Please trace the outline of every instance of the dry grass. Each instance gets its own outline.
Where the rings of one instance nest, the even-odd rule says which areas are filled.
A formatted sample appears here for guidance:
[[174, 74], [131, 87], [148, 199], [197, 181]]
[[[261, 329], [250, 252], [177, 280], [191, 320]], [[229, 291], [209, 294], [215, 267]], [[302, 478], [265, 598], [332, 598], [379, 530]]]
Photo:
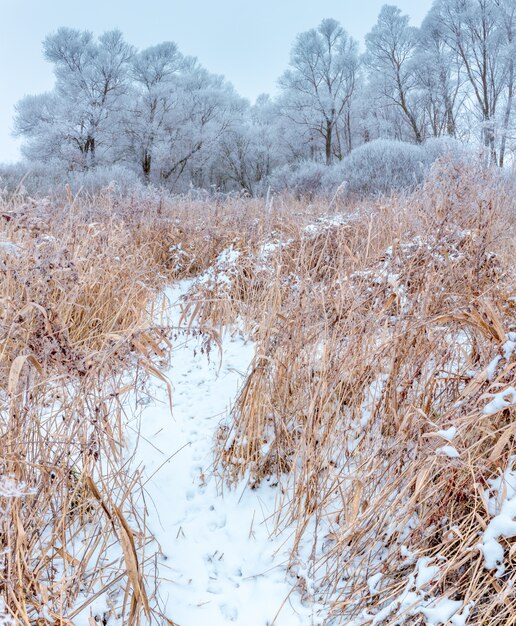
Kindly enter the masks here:
[[[147, 533], [139, 511], [133, 502], [133, 493], [138, 490], [138, 476], [128, 472], [124, 441], [123, 396], [142, 381], [137, 365], [152, 370], [151, 359], [167, 347], [166, 329], [160, 327], [152, 310], [165, 275], [154, 259], [159, 242], [136, 237], [141, 227], [137, 221], [112, 214], [110, 205], [96, 207], [94, 216], [90, 205], [69, 199], [63, 204], [16, 199], [2, 207], [0, 257], [0, 474], [7, 487], [2, 494], [0, 524], [0, 588], [8, 612], [21, 624], [73, 624], [74, 616], [105, 590], [112, 592], [113, 612], [122, 616], [124, 623], [138, 623], [141, 611], [148, 612], [148, 601], [140, 573]], [[108, 554], [118, 555], [111, 563], [105, 558]]]
[[[220, 457], [229, 482], [250, 475], [253, 484], [273, 474], [280, 482], [284, 496], [278, 507], [278, 525], [295, 522], [299, 546], [313, 539], [309, 574], [318, 582], [315, 599], [331, 605], [334, 623], [419, 624], [423, 619], [416, 607], [444, 597], [471, 604], [470, 624], [515, 624], [516, 551], [511, 539], [501, 539], [505, 552], [505, 573], [498, 577], [486, 569], [478, 544], [493, 514], [486, 509], [487, 482], [510, 468], [515, 451], [514, 406], [486, 415], [483, 410], [491, 395], [514, 385], [515, 357], [503, 358], [508, 332], [516, 330], [516, 239], [514, 199], [495, 175], [474, 165], [458, 171], [444, 162], [422, 189], [410, 197], [392, 199], [317, 222], [307, 229], [304, 219], [292, 220], [273, 235], [277, 244], [266, 253], [250, 240], [236, 259], [219, 264], [216, 277], [191, 288], [191, 307], [206, 325], [218, 326], [241, 317], [254, 334], [258, 348], [252, 369], [235, 407], [233, 431], [221, 433]], [[409, 579], [420, 556], [440, 564], [439, 576], [416, 595]], [[438, 452], [447, 442], [437, 431], [457, 427], [454, 444], [461, 456], [452, 459]], [[375, 574], [379, 585], [373, 592], [368, 582]], [[292, 554], [292, 572], [301, 555]]]
[[[276, 524], [296, 524], [297, 542], [290, 566], [294, 575], [310, 541], [308, 569], [316, 587], [305, 598], [330, 605], [334, 624], [421, 624], [422, 616], [409, 603], [399, 606], [400, 593], [409, 589], [416, 559], [427, 556], [440, 564], [439, 576], [423, 588], [426, 599], [447, 597], [471, 604], [470, 624], [515, 624], [516, 554], [513, 541], [503, 539], [506, 570], [501, 577], [486, 569], [478, 544], [490, 520], [485, 494], [490, 481], [507, 469], [515, 452], [514, 406], [487, 416], [483, 410], [490, 396], [514, 384], [515, 356], [503, 358], [508, 333], [516, 331], [515, 201], [495, 175], [474, 165], [459, 171], [445, 162], [418, 193], [373, 204], [311, 204], [283, 197], [266, 206], [259, 200], [230, 199], [222, 203], [118, 199], [111, 196], [43, 203], [17, 199], [4, 201], [1, 238], [20, 248], [1, 246], [0, 383], [0, 474], [11, 478], [18, 491], [16, 497], [2, 495], [0, 587], [10, 613], [25, 625], [73, 623], [75, 612], [102, 590], [112, 589], [113, 613], [123, 614], [124, 623], [137, 623], [153, 604], [151, 581], [142, 579], [148, 538], [143, 510], [136, 504], [140, 480], [127, 469], [122, 395], [139, 384], [139, 372], [155, 373], [153, 359], [165, 357], [172, 336], [165, 323], [157, 323], [160, 289], [167, 281], [195, 277], [184, 307], [184, 320], [215, 338], [220, 327], [240, 320], [257, 343], [256, 358], [234, 409], [234, 429], [220, 432], [219, 457], [229, 483], [247, 476], [252, 484], [274, 475], [282, 487]], [[437, 432], [454, 426], [458, 459], [436, 453], [446, 442]], [[118, 558], [108, 563], [104, 558], [118, 544]], [[299, 587], [309, 589], [311, 583], [298, 573]]]
[[261, 239], [266, 226], [261, 202], [230, 200], [223, 205], [180, 199], [166, 202], [158, 198], [119, 198], [108, 192], [92, 198], [68, 194], [36, 200], [19, 196], [4, 197], [0, 209], [0, 595], [3, 600], [0, 611], [23, 625], [73, 624], [76, 616], [107, 591], [112, 603], [109, 614], [92, 616], [107, 623], [115, 615], [124, 623], [137, 623], [152, 610], [156, 620], [169, 623], [159, 612], [153, 579], [146, 577], [154, 557], [150, 548], [139, 474], [132, 468], [125, 440], [127, 393], [138, 394], [148, 375], [161, 376], [159, 365], [167, 360], [175, 330], [167, 326], [166, 303], [162, 297], [162, 287], [177, 278], [193, 277], [213, 263], [219, 252], [246, 231], [248, 238]]

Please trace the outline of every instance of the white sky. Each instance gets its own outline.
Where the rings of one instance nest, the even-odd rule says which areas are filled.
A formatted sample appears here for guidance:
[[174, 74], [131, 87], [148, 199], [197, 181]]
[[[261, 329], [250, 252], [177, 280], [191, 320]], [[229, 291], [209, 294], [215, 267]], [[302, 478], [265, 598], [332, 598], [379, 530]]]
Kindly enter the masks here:
[[[142, 48], [167, 40], [176, 42], [183, 53], [196, 56], [205, 67], [212, 72], [225, 75], [234, 85], [240, 94], [252, 100], [262, 92], [274, 93], [277, 79], [287, 66], [291, 44], [298, 33], [316, 26], [323, 18], [332, 17], [338, 20], [350, 34], [360, 41], [374, 24], [384, 0], [258, 0], [251, 2], [244, 0], [0, 0], [0, 89], [0, 163], [19, 159], [19, 142], [11, 136], [15, 103], [26, 94], [34, 94], [49, 90], [53, 87], [52, 66], [42, 59], [41, 44], [46, 35], [63, 26], [92, 30], [96, 35], [113, 28], [121, 29], [129, 43]], [[433, 0], [393, 0], [394, 4], [411, 16], [413, 25], [419, 25]]]

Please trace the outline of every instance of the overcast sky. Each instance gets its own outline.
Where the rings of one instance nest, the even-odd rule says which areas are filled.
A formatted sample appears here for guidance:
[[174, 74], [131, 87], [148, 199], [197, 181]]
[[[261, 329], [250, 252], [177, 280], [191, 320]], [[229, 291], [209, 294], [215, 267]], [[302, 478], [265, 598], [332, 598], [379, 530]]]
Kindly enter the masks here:
[[[374, 23], [385, 0], [80, 0], [0, 0], [1, 13], [0, 28], [0, 162], [18, 160], [20, 143], [11, 136], [15, 103], [26, 94], [37, 94], [51, 89], [53, 85], [52, 67], [42, 59], [41, 44], [46, 35], [63, 26], [90, 30], [97, 35], [114, 28], [121, 29], [128, 42], [140, 49], [164, 41], [175, 41], [183, 53], [196, 56], [205, 67], [212, 72], [225, 75], [234, 85], [240, 94], [252, 100], [262, 92], [274, 93], [277, 79], [287, 66], [291, 44], [297, 34], [315, 26], [324, 18], [332, 17], [338, 20], [350, 34], [361, 42]], [[431, 0], [398, 0], [395, 4], [411, 17], [412, 24], [418, 26], [431, 5]]]

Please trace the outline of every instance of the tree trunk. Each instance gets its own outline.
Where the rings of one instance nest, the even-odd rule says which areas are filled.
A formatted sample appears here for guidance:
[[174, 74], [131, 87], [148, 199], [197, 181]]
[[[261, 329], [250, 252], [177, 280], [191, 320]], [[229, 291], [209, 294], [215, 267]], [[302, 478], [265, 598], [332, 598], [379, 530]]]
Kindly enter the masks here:
[[494, 122], [487, 111], [484, 111], [483, 127], [482, 131], [485, 154], [485, 160], [486, 164], [497, 164], [496, 149], [495, 145]]
[[456, 137], [456, 132], [455, 117], [453, 109], [453, 105], [451, 99], [447, 93], [445, 96], [445, 105], [446, 127], [448, 136], [452, 137]]
[[326, 165], [331, 165], [332, 159], [332, 136], [333, 126], [331, 122], [327, 121], [326, 123], [325, 144], [326, 161]]
[[95, 164], [95, 140], [92, 136], [88, 136], [85, 142], [84, 147], [84, 166], [86, 170], [91, 166], [92, 168]]
[[416, 143], [418, 144], [422, 143], [423, 139], [422, 135], [417, 123], [415, 116], [408, 106], [402, 84], [399, 76], [397, 80], [398, 86], [397, 84], [399, 99], [399, 103], [412, 129]]
[[346, 118], [347, 138], [347, 155], [351, 152], [353, 147], [352, 142], [351, 116], [351, 114], [349, 110], [348, 110], [346, 114]]
[[514, 82], [514, 62], [511, 58], [510, 63], [508, 82], [508, 91], [506, 107], [505, 109], [501, 143], [500, 147], [499, 162], [499, 166], [503, 167], [504, 165], [507, 137], [510, 121], [512, 109]]
[[148, 150], [144, 150], [144, 152], [142, 160], [142, 168], [144, 177], [146, 182], [149, 182], [150, 178], [152, 157], [149, 151]]
[[93, 136], [90, 140], [90, 161], [91, 167], [95, 167], [95, 158], [96, 156], [95, 151], [96, 147], [95, 143], [95, 139]]

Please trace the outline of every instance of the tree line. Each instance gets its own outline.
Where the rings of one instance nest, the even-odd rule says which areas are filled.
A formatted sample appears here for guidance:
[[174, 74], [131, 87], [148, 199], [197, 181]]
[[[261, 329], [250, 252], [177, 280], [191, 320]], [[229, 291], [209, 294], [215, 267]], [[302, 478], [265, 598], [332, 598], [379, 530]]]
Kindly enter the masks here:
[[66, 171], [91, 169], [116, 163], [136, 173], [142, 180], [180, 191], [190, 187], [245, 190], [254, 195], [279, 169], [307, 163], [337, 164], [356, 148], [380, 138], [422, 145], [428, 138], [446, 137], [482, 147], [486, 160], [501, 167], [513, 158], [516, 143], [513, 111], [516, 45], [516, 0], [435, 0], [420, 28], [410, 27], [409, 18], [394, 5], [385, 5], [365, 40], [364, 52], [338, 21], [326, 18], [318, 26], [298, 35], [292, 45], [289, 65], [278, 81], [278, 96], [261, 95], [253, 105], [240, 96], [226, 79], [204, 69], [196, 58], [182, 55], [175, 43], [167, 42], [139, 51], [125, 41], [120, 31], [109, 31], [97, 38], [88, 32], [63, 27], [46, 38], [43, 45], [44, 58], [55, 66], [55, 86], [51, 92], [23, 97], [16, 107], [15, 132], [24, 139], [22, 152], [26, 159]]

